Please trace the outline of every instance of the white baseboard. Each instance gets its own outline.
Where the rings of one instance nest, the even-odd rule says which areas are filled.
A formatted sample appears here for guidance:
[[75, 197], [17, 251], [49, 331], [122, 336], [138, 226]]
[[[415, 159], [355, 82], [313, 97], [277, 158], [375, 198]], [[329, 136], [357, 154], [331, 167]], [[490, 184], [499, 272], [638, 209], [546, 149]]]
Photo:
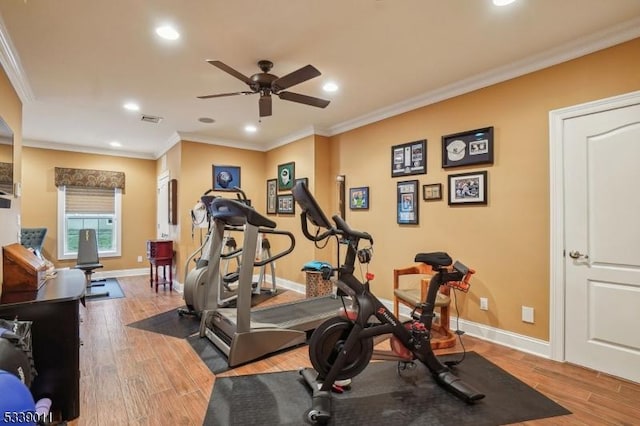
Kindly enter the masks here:
[[[457, 327], [469, 335], [487, 341], [505, 346], [528, 353], [546, 358], [551, 358], [551, 350], [549, 342], [501, 329], [463, 319], [458, 319], [451, 317], [450, 319], [452, 327]], [[97, 278], [132, 276], [147, 275], [150, 271], [146, 268], [98, 272], [94, 274]], [[302, 294], [306, 294], [306, 285], [281, 278], [276, 278], [276, 286]], [[174, 290], [180, 293], [183, 292], [184, 284], [174, 279]], [[393, 311], [393, 301], [385, 299], [379, 299], [389, 310]], [[400, 310], [400, 314], [408, 317], [411, 311], [405, 306], [401, 306]], [[252, 279], [257, 280], [259, 275], [255, 275]], [[266, 277], [270, 282], [270, 276]]]

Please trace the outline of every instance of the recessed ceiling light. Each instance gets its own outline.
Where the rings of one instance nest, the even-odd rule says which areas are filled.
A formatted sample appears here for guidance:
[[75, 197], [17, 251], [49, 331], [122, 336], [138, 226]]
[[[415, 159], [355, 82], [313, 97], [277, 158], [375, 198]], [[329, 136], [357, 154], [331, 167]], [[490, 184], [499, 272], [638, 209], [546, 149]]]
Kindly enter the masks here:
[[324, 84], [323, 89], [324, 91], [329, 92], [334, 92], [338, 90], [338, 86], [336, 83], [332, 82], [327, 82], [329, 83]]
[[198, 121], [203, 123], [210, 124], [214, 123], [215, 121], [214, 119], [207, 117], [200, 117], [202, 118], [198, 118]]
[[257, 127], [253, 125], [246, 125], [244, 129], [246, 132], [253, 133], [257, 131]]
[[169, 40], [175, 40], [179, 38], [180, 34], [172, 27], [168, 25], [164, 25], [166, 26], [161, 26], [156, 28], [156, 34], [162, 38]]
[[493, 0], [493, 4], [497, 6], [505, 6], [514, 2], [516, 0]]
[[139, 111], [140, 108], [138, 104], [131, 102], [127, 103], [126, 103], [122, 106], [126, 109], [132, 111]]
[[109, 143], [110, 146], [115, 147], [120, 147], [122, 146], [120, 142], [116, 141], [113, 141]]

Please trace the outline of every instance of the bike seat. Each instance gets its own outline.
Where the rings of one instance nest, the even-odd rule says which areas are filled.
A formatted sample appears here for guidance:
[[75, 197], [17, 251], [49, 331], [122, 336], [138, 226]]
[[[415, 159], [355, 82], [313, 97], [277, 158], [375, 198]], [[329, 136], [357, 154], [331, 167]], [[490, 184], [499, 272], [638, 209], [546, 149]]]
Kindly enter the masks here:
[[447, 253], [443, 252], [432, 252], [430, 253], [420, 253], [416, 254], [414, 261], [424, 263], [430, 266], [435, 267], [442, 267], [451, 265], [452, 261], [451, 257]]

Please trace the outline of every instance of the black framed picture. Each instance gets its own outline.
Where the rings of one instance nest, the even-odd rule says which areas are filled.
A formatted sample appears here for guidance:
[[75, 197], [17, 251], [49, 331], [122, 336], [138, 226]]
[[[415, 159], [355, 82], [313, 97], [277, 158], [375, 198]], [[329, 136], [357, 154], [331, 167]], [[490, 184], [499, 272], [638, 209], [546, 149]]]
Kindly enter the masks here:
[[294, 198], [292, 194], [286, 194], [282, 195], [277, 195], [277, 214], [288, 214], [292, 215], [295, 214], [295, 203]]
[[234, 166], [212, 165], [213, 185], [214, 190], [219, 191], [232, 191], [235, 187], [241, 188], [241, 171], [240, 167]]
[[298, 178], [294, 179], [294, 185], [301, 181], [302, 183], [303, 181], [308, 189], [309, 187], [309, 181], [307, 177], [301, 177], [303, 178]]
[[284, 164], [278, 165], [277, 171], [277, 175], [278, 189], [279, 191], [292, 189], [295, 181], [295, 162], [290, 162]]
[[391, 151], [391, 177], [397, 177], [421, 174], [427, 174], [427, 155], [426, 151], [427, 145], [427, 140], [420, 140], [404, 144], [392, 146]]
[[349, 201], [350, 209], [355, 210], [365, 210], [369, 209], [369, 187], [358, 187], [354, 188], [349, 188]]
[[419, 180], [411, 180], [409, 181], [402, 181], [397, 183], [397, 224], [419, 224], [419, 211], [418, 194]]
[[267, 187], [266, 214], [277, 214], [277, 179], [268, 179], [267, 182]]
[[494, 158], [493, 127], [484, 128], [448, 135], [442, 137], [442, 167], [446, 168], [470, 165], [483, 164], [493, 164]]
[[448, 205], [479, 204], [487, 204], [487, 192], [488, 188], [487, 181], [487, 171], [474, 172], [459, 174], [452, 174], [448, 176]]
[[436, 183], [434, 184], [427, 184], [422, 186], [423, 192], [423, 200], [427, 201], [438, 200], [442, 199], [442, 183]]

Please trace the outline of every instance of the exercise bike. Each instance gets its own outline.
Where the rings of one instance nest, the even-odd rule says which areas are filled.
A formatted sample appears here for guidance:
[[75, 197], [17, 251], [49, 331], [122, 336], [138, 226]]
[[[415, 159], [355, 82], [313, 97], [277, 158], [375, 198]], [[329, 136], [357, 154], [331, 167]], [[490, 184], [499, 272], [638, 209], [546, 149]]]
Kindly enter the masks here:
[[[483, 394], [454, 375], [449, 368], [438, 359], [431, 348], [430, 333], [438, 289], [442, 285], [451, 285], [464, 291], [469, 289], [469, 280], [474, 271], [459, 262], [454, 263], [448, 254], [441, 252], [419, 254], [415, 256], [415, 262], [423, 262], [431, 266], [435, 273], [430, 281], [426, 299], [420, 307], [421, 315], [413, 314], [409, 323], [403, 323], [370, 291], [369, 276], [364, 284], [354, 276], [356, 258], [367, 263], [371, 257], [370, 248], [359, 249], [360, 240], [366, 240], [373, 246], [373, 239], [369, 233], [352, 230], [340, 216], [333, 216], [334, 227], [329, 221], [303, 182], [299, 182], [292, 190], [294, 198], [301, 208], [301, 221], [302, 231], [306, 238], [316, 243], [331, 237], [341, 238], [348, 245], [344, 263], [340, 268], [332, 268], [331, 274], [338, 272], [337, 284], [339, 293], [351, 296], [354, 311], [352, 315], [341, 315], [328, 319], [315, 329], [309, 343], [309, 356], [314, 369], [304, 369], [299, 372], [312, 390], [312, 405], [306, 417], [313, 424], [326, 424], [332, 417], [332, 389], [335, 381], [353, 378], [365, 369], [374, 355], [374, 337], [391, 334], [391, 346], [398, 361], [405, 362], [417, 359], [427, 367], [438, 384], [465, 402], [472, 403], [484, 398]], [[319, 228], [314, 235], [308, 230], [308, 221]]]

